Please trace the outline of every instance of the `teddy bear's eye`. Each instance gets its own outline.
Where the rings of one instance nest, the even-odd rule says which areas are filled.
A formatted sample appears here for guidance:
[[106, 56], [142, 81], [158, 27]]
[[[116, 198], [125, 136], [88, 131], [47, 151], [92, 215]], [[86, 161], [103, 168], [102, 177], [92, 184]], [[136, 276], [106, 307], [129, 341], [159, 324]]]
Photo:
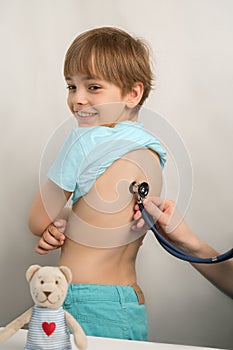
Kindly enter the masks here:
[[57, 281], [56, 279], [55, 284], [58, 285], [59, 283], [58, 279]]
[[42, 280], [39, 282], [42, 284], [44, 284], [44, 281]]

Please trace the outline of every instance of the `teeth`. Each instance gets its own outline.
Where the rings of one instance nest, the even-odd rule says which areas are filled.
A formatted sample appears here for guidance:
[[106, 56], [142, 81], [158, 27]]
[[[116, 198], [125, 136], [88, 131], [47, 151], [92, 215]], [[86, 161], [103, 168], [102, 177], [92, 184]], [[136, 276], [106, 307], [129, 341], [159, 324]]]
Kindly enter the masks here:
[[83, 117], [91, 117], [96, 115], [96, 113], [90, 113], [82, 111], [80, 111], [76, 114], [78, 114], [78, 116]]

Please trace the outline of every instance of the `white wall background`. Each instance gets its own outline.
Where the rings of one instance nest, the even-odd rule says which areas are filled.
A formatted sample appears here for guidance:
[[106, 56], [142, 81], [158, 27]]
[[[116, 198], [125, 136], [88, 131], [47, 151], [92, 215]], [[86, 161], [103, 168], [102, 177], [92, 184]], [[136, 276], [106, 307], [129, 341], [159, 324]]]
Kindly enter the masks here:
[[[0, 325], [4, 325], [32, 304], [24, 274], [31, 263], [56, 264], [57, 253], [42, 258], [33, 252], [36, 240], [27, 229], [27, 215], [34, 195], [37, 190], [40, 159], [44, 148], [54, 130], [70, 115], [65, 103], [66, 92], [62, 74], [63, 61], [66, 50], [76, 35], [92, 27], [107, 25], [118, 26], [149, 41], [156, 57], [156, 88], [151, 95], [146, 106], [162, 113], [181, 135], [190, 153], [194, 173], [193, 194], [186, 218], [191, 227], [208, 242], [220, 251], [229, 249], [233, 242], [232, 214], [233, 174], [232, 152], [233, 148], [233, 106], [232, 101], [233, 91], [233, 21], [233, 2], [229, 0], [117, 0], [80, 1], [76, 0], [0, 0], [1, 65], [0, 104], [1, 179], [0, 188], [1, 207], [0, 282]], [[201, 345], [233, 349], [233, 302], [212, 286], [188, 264], [175, 260], [162, 250], [152, 236], [148, 236], [138, 259], [139, 279], [146, 295], [150, 325], [150, 339], [162, 342]], [[167, 181], [173, 182], [167, 173]], [[166, 194], [173, 196], [172, 190]]]

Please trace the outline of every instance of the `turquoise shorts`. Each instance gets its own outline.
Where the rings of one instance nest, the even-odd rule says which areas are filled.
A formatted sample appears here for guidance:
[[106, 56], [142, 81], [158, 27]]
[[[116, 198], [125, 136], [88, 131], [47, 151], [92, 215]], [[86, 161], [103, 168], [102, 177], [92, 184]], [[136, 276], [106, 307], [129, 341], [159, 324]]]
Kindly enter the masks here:
[[142, 301], [143, 295], [140, 289], [137, 285], [133, 286], [99, 285], [97, 284], [70, 284], [67, 295], [63, 306], [80, 324], [87, 335], [92, 336], [133, 340], [148, 341], [148, 326], [144, 301]]

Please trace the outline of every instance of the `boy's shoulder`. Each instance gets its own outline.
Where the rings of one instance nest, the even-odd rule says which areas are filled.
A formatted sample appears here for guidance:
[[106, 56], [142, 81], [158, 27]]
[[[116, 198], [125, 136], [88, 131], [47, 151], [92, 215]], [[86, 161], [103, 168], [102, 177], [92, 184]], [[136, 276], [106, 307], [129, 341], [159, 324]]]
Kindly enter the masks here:
[[84, 149], [91, 149], [97, 146], [102, 144], [106, 144], [111, 141], [116, 142], [130, 142], [135, 143], [139, 145], [148, 145], [152, 143], [160, 144], [159, 140], [154, 135], [144, 128], [144, 124], [141, 122], [124, 121], [119, 123], [118, 123], [113, 127], [103, 126], [83, 127], [79, 128], [79, 127], [73, 129], [70, 134], [68, 138], [68, 143], [74, 145], [80, 146]]
[[113, 127], [103, 126], [99, 126], [73, 129], [72, 134], [72, 142], [74, 147], [75, 153], [82, 151], [82, 153], [85, 157], [91, 155], [98, 158], [105, 157], [107, 153], [111, 154], [115, 154], [119, 151], [120, 156], [125, 153], [134, 150], [142, 148], [149, 148], [157, 152], [160, 157], [162, 167], [163, 167], [166, 159], [166, 153], [163, 149], [159, 140], [154, 135], [144, 128], [144, 124], [141, 122], [124, 121], [117, 124]]

